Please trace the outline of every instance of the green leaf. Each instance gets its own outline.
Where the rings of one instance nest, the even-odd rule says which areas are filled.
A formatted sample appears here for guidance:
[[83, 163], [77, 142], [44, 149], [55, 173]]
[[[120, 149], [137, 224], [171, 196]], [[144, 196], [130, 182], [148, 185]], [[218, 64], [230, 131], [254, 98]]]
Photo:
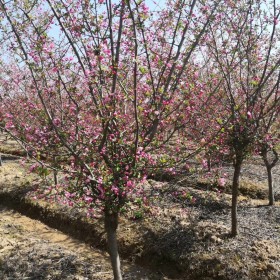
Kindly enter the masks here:
[[146, 74], [148, 70], [144, 67], [142, 65], [141, 67], [140, 65], [139, 70], [142, 74]]

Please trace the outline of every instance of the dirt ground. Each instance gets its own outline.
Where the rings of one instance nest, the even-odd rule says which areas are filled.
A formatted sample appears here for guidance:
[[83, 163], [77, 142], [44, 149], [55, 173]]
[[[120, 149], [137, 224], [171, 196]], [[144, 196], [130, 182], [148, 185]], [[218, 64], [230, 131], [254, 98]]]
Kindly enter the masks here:
[[[217, 192], [210, 179], [200, 175], [182, 175], [168, 182], [149, 180], [146, 187], [152, 198], [151, 213], [146, 213], [142, 219], [134, 220], [121, 217], [119, 232], [119, 241], [124, 267], [124, 279], [178, 279], [193, 280], [198, 279], [247, 280], [280, 279], [280, 164], [274, 168], [276, 206], [267, 207], [267, 191], [265, 169], [259, 159], [247, 161], [242, 170], [241, 187], [238, 212], [239, 226], [239, 235], [235, 238], [230, 238], [230, 200], [229, 187], [222, 193]], [[92, 247], [40, 222], [1, 206], [0, 227], [0, 279], [112, 279], [108, 255], [104, 252], [105, 236], [101, 229], [93, 233], [101, 240], [99, 245]], [[22, 165], [20, 159], [5, 155], [3, 165], [0, 169], [0, 192], [21, 196], [23, 201], [34, 185], [40, 185], [41, 180], [27, 171], [26, 166]], [[70, 216], [74, 214], [72, 210], [58, 207], [55, 211]], [[228, 174], [227, 185], [233, 169], [226, 164], [223, 171]], [[29, 203], [39, 204], [48, 207], [43, 200]], [[173, 195], [184, 191], [189, 197]], [[1, 151], [7, 153], [9, 147], [5, 146]], [[14, 150], [18, 149], [15, 143], [10, 144]], [[22, 203], [20, 199], [16, 203]]]
[[[1, 218], [0, 219], [0, 279], [31, 279], [35, 280], [44, 279], [98, 279], [103, 280], [108, 279], [112, 279], [112, 274], [108, 254], [96, 249], [91, 248], [83, 243], [47, 226], [39, 221], [31, 219], [14, 211], [0, 207]], [[127, 262], [123, 262], [124, 279], [160, 279], [153, 273], [140, 267]]]

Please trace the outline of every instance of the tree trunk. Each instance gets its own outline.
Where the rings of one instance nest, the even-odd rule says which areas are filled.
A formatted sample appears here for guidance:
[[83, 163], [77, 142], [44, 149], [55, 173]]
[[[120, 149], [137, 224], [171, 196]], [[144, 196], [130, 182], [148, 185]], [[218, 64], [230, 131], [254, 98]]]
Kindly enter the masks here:
[[57, 165], [56, 156], [53, 156], [53, 161], [55, 169], [53, 170], [54, 184], [57, 185], [58, 185], [57, 170], [56, 171]]
[[272, 170], [271, 166], [266, 165], [268, 166], [266, 166], [267, 170], [268, 178], [269, 196], [269, 204], [270, 206], [274, 205], [274, 198], [273, 183]]
[[208, 172], [211, 172], [211, 158], [209, 155], [207, 158], [207, 164]]
[[58, 185], [57, 172], [55, 169], [53, 172], [54, 180], [54, 184], [57, 185]]
[[237, 157], [236, 162], [234, 165], [234, 174], [232, 188], [232, 203], [231, 220], [231, 224], [232, 228], [231, 229], [231, 234], [234, 238], [238, 233], [238, 229], [237, 214], [238, 192], [239, 184], [240, 173], [242, 164], [242, 159], [238, 159]]
[[110, 212], [109, 210], [105, 210], [105, 228], [107, 235], [107, 239], [109, 252], [113, 271], [114, 276], [114, 280], [122, 280], [121, 267], [120, 263], [120, 259], [118, 251], [117, 238], [118, 218], [118, 213]]
[[274, 153], [274, 158], [272, 162], [271, 163], [268, 159], [268, 150], [267, 146], [265, 146], [262, 152], [262, 156], [267, 170], [268, 181], [269, 193], [269, 204], [270, 206], [274, 205], [275, 200], [274, 198], [273, 183], [272, 168], [275, 166], [279, 159], [278, 154], [275, 149], [272, 149], [273, 155]]

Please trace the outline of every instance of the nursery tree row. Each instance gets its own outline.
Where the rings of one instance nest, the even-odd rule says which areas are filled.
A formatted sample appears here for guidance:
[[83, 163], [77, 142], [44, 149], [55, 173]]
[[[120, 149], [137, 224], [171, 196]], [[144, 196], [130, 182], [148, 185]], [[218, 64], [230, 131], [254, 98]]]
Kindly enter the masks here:
[[[90, 212], [98, 208], [104, 215], [104, 222], [115, 279], [122, 279], [116, 236], [119, 214], [127, 209], [136, 200], [148, 203], [143, 184], [152, 170], [164, 170], [175, 173], [183, 170], [190, 157], [203, 151], [208, 160], [209, 169], [212, 159], [221, 160], [225, 154], [233, 164], [234, 174], [232, 181], [232, 236], [238, 234], [237, 217], [237, 200], [240, 172], [244, 159], [255, 154], [261, 154], [268, 170], [269, 186], [269, 204], [274, 205], [271, 170], [278, 160], [280, 100], [280, 35], [279, 31], [280, 7], [278, 1], [254, 0], [168, 0], [164, 1], [58, 0], [38, 1], [34, 0], [16, 1], [0, 0], [1, 67], [0, 88], [0, 127], [14, 137], [38, 164], [35, 168], [40, 168], [41, 172], [54, 171], [53, 189], [60, 189], [70, 204], [75, 201], [87, 205]], [[63, 181], [57, 179], [57, 172], [64, 175]]]

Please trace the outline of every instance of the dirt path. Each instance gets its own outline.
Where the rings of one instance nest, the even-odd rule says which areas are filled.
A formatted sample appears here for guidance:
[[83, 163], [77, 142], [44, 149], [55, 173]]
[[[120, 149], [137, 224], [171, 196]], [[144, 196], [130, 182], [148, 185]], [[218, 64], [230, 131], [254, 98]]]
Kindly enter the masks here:
[[[94, 279], [103, 280], [112, 279], [112, 274], [108, 255], [105, 253], [96, 249], [90, 248], [83, 243], [47, 226], [39, 221], [31, 219], [16, 212], [7, 209], [0, 206], [0, 263], [1, 267], [0, 274], [0, 279], [28, 279], [32, 280], [47, 279], [75, 279], [79, 280]], [[123, 262], [124, 279], [167, 279], [135, 265]]]

